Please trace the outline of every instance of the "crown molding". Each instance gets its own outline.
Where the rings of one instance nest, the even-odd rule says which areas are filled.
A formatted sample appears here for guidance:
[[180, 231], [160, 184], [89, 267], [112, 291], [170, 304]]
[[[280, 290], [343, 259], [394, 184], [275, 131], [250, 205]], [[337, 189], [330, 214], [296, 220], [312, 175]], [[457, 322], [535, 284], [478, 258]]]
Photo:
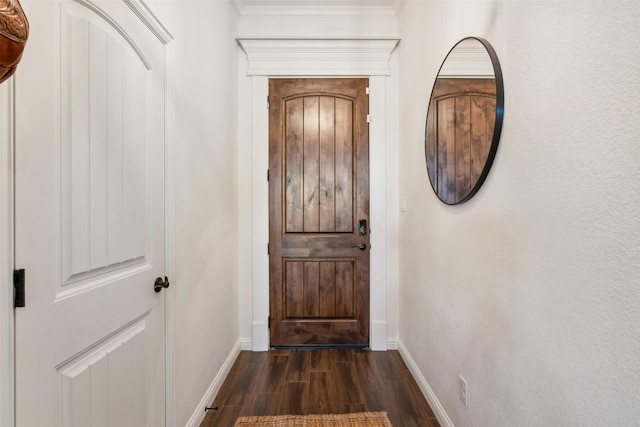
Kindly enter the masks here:
[[310, 15], [317, 16], [350, 16], [377, 15], [394, 16], [399, 12], [406, 0], [308, 0], [304, 2], [297, 0], [229, 0], [238, 16], [244, 17], [253, 16], [306, 16]]
[[400, 40], [399, 38], [379, 38], [375, 39], [353, 38], [346, 39], [316, 38], [236, 38], [238, 43], [247, 56], [248, 62], [247, 75], [263, 75], [267, 76], [288, 75], [306, 76], [310, 75], [391, 75], [389, 61]]

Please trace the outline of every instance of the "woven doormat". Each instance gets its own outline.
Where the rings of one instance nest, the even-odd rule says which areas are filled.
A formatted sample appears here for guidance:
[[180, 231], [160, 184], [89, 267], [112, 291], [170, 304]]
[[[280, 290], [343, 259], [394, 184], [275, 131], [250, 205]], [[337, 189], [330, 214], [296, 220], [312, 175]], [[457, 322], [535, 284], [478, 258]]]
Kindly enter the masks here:
[[303, 415], [259, 416], [241, 417], [237, 419], [234, 427], [392, 427], [388, 418], [386, 412], [365, 412], [363, 413], [340, 414], [320, 415]]

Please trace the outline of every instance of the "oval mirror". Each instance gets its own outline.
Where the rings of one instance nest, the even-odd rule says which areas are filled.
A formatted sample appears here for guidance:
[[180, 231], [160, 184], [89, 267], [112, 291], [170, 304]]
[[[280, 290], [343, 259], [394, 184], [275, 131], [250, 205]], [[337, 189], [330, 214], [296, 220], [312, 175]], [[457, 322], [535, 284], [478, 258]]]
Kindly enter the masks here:
[[486, 178], [496, 153], [503, 119], [504, 99], [502, 75], [498, 59], [491, 45], [485, 39], [470, 37], [460, 41], [451, 49], [441, 66], [432, 90], [428, 110], [425, 137], [425, 150], [428, 173], [432, 188], [441, 201], [451, 205], [466, 202], [477, 192]]

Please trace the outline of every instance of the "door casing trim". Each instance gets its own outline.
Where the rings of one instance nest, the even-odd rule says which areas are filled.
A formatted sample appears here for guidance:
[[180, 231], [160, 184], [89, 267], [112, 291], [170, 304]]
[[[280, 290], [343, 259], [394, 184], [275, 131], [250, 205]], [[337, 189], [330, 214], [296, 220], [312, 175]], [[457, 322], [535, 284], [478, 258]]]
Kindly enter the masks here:
[[[269, 236], [268, 183], [265, 178], [268, 167], [269, 110], [265, 106], [265, 101], [268, 97], [268, 78], [290, 77], [368, 77], [370, 86], [369, 107], [372, 119], [369, 130], [370, 170], [370, 227], [371, 231], [370, 310], [370, 349], [383, 351], [388, 349], [387, 294], [387, 236], [394, 232], [388, 228], [386, 204], [387, 200], [387, 146], [389, 142], [387, 127], [388, 114], [387, 107], [387, 76], [391, 75], [390, 58], [400, 39], [369, 40], [365, 39], [346, 40], [324, 39], [238, 39], [236, 40], [247, 55], [248, 63], [247, 74], [252, 78], [251, 101], [252, 238], [252, 335], [251, 350], [256, 351], [267, 351], [270, 345], [268, 325], [269, 307], [269, 261], [266, 249]], [[336, 59], [328, 62], [320, 71], [317, 67], [317, 54]], [[345, 56], [344, 49], [349, 49], [350, 54]]]
[[[175, 276], [175, 188], [176, 175], [175, 156], [175, 125], [175, 84], [174, 55], [175, 43], [169, 43], [164, 46], [165, 58], [165, 261], [165, 275], [173, 281]], [[164, 290], [165, 306], [165, 375], [166, 387], [165, 391], [166, 427], [176, 427], [177, 399], [176, 328], [177, 311], [176, 306], [176, 288], [175, 284]]]
[[12, 284], [14, 265], [14, 223], [13, 219], [14, 207], [14, 186], [13, 182], [14, 170], [14, 109], [14, 92], [13, 88], [14, 78], [11, 78], [0, 85], [0, 129], [5, 129], [0, 134], [0, 243], [0, 308], [0, 427], [13, 427], [15, 423], [15, 380], [13, 288]]

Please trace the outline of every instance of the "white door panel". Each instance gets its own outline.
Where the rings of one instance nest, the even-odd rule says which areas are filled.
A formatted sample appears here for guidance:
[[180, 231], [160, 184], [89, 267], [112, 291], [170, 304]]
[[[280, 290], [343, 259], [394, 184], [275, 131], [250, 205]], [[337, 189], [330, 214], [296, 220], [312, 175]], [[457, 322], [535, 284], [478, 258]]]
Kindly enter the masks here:
[[23, 5], [31, 23], [30, 39], [16, 81], [16, 267], [26, 269], [26, 307], [16, 309], [16, 426], [163, 426], [165, 409], [164, 292], [156, 293], [152, 287], [156, 278], [164, 275], [164, 46], [124, 1], [83, 1], [25, 1]]

